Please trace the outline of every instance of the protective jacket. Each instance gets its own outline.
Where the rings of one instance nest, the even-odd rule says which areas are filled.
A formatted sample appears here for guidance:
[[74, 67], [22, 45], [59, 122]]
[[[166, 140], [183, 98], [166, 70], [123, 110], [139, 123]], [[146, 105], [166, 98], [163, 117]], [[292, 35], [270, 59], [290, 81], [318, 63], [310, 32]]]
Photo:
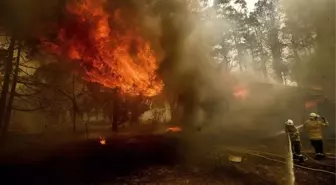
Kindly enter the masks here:
[[285, 127], [285, 131], [288, 135], [289, 134], [291, 141], [300, 141], [300, 135], [298, 129], [293, 125], [286, 125]]
[[306, 120], [304, 124], [304, 127], [307, 132], [310, 139], [313, 140], [322, 140], [323, 138], [323, 128], [327, 126], [328, 126], [328, 122], [323, 119], [313, 119], [309, 118], [311, 119]]

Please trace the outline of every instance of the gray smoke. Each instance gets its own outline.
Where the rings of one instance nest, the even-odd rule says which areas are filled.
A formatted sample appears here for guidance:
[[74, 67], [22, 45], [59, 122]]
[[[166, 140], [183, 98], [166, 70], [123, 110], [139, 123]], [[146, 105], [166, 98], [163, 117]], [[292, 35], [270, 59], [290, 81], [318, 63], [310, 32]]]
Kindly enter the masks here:
[[193, 125], [200, 126], [204, 121], [207, 115], [209, 118], [217, 110], [224, 106], [226, 102], [224, 101], [225, 89], [220, 81], [219, 73], [214, 63], [213, 59], [210, 55], [212, 50], [210, 42], [214, 28], [207, 27], [206, 22], [201, 20], [200, 14], [193, 12], [190, 7], [191, 4], [185, 1], [174, 0], [170, 1], [158, 1], [152, 2], [151, 6], [146, 8], [146, 13], [148, 17], [145, 22], [148, 29], [151, 29], [152, 35], [159, 36], [158, 40], [153, 38], [154, 44], [161, 57], [159, 73], [165, 84], [165, 93], [170, 100], [174, 99], [178, 99], [179, 103], [183, 108], [182, 124], [189, 126]]

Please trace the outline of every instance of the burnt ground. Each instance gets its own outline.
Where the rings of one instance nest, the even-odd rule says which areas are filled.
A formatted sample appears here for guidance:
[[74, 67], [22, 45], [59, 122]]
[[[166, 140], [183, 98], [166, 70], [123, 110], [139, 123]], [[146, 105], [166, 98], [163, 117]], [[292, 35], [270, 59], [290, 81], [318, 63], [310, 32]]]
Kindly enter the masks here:
[[[262, 140], [256, 141], [246, 138], [244, 144], [228, 138], [218, 139], [212, 137], [200, 136], [190, 139], [177, 134], [169, 135], [140, 135], [136, 136], [126, 135], [108, 137], [106, 145], [101, 145], [97, 139], [83, 140], [69, 140], [64, 143], [57, 143], [46, 137], [40, 136], [13, 136], [1, 143], [0, 156], [0, 174], [1, 184], [57, 184], [61, 185], [92, 184], [102, 185], [117, 184], [197, 184], [256, 185], [286, 184], [286, 164], [282, 163], [287, 159], [282, 158], [283, 144], [279, 141]], [[335, 175], [295, 166], [295, 174], [297, 185], [335, 185]], [[335, 172], [334, 158], [328, 158], [319, 162], [309, 159], [303, 166]], [[229, 154], [243, 157], [243, 162], [237, 163], [228, 161]], [[251, 150], [232, 149], [232, 146], [243, 148]], [[56, 136], [64, 139], [66, 136]]]

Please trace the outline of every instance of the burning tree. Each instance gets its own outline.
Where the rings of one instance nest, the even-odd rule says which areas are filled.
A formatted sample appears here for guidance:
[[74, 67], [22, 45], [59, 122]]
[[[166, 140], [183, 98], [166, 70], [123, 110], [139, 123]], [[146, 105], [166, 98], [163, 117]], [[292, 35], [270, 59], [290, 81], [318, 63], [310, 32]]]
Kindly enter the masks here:
[[110, 11], [106, 11], [107, 1], [103, 0], [86, 0], [69, 2], [66, 6], [66, 13], [65, 17], [58, 26], [57, 38], [52, 39], [42, 38], [42, 48], [47, 52], [77, 64], [85, 79], [92, 82], [96, 82], [106, 87], [113, 88], [119, 88], [124, 94], [151, 96], [158, 94], [162, 89], [163, 85], [161, 81], [157, 79], [155, 72], [158, 66], [154, 52], [151, 48], [150, 43], [141, 35], [140, 28], [136, 19], [129, 16], [130, 11], [122, 7], [114, 8]]
[[[126, 105], [120, 100], [128, 96], [137, 96], [150, 97], [159, 94], [163, 87], [163, 83], [157, 77], [156, 72], [158, 65], [155, 52], [151, 47], [150, 42], [143, 36], [139, 22], [138, 17], [134, 16], [130, 7], [118, 6], [117, 7], [109, 6], [109, 2], [104, 0], [95, 1], [93, 0], [85, 0], [83, 1], [68, 1], [65, 7], [65, 11], [64, 16], [54, 28], [57, 30], [56, 37], [45, 35], [40, 38], [41, 44], [40, 49], [46, 53], [53, 55], [66, 65], [70, 64], [75, 67], [75, 71], [83, 77], [86, 81], [96, 83], [108, 88], [115, 89], [110, 94], [110, 98], [100, 101], [103, 107], [96, 109], [102, 109], [111, 122], [119, 122], [116, 115], [124, 114], [117, 111], [123, 109]], [[132, 111], [132, 121], [134, 121], [141, 111], [133, 104]], [[91, 93], [103, 97], [101, 93]], [[112, 123], [112, 127], [116, 131], [116, 126]]]

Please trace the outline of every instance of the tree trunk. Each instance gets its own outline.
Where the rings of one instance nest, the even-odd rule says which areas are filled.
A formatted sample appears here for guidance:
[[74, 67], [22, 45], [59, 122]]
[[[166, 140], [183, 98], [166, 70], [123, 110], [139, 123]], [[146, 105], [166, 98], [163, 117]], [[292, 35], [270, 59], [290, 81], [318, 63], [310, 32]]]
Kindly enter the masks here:
[[[295, 73], [295, 79], [297, 83], [299, 88], [302, 86], [303, 86], [303, 74], [302, 72], [304, 69], [302, 65], [302, 61], [301, 58], [298, 53], [299, 49], [298, 40], [296, 35], [294, 34], [292, 34], [291, 43], [294, 57]], [[307, 53], [307, 48], [305, 48], [306, 57], [310, 56]]]
[[224, 58], [222, 62], [218, 65], [218, 69], [219, 73], [223, 72], [224, 69], [225, 73], [228, 73], [229, 71], [229, 62], [226, 55], [224, 55]]
[[5, 113], [4, 114], [4, 124], [2, 130], [2, 135], [5, 135], [7, 132], [10, 122], [11, 115], [12, 111], [12, 106], [16, 91], [17, 80], [19, 69], [20, 60], [21, 54], [21, 43], [19, 42], [18, 46], [16, 62], [15, 67], [15, 69], [12, 81], [11, 89], [9, 97], [8, 102], [6, 105]]
[[1, 95], [0, 100], [0, 127], [1, 129], [4, 124], [5, 118], [4, 120], [6, 110], [7, 102], [7, 97], [9, 89], [10, 83], [10, 77], [12, 72], [13, 64], [13, 56], [15, 47], [16, 39], [12, 37], [10, 43], [10, 45], [8, 49], [8, 53], [7, 57], [5, 61], [5, 73], [4, 78]]
[[[241, 55], [243, 55], [241, 47], [239, 45], [238, 36], [239, 38], [238, 34], [237, 37], [235, 34], [234, 38], [234, 42], [236, 50], [237, 48], [238, 62], [240, 71], [242, 72], [246, 70], [246, 66], [243, 60], [243, 56]], [[238, 32], [238, 30], [235, 31]]]
[[262, 59], [261, 64], [262, 62], [261, 69], [262, 73], [265, 79], [269, 78], [268, 77], [268, 74], [266, 66], [267, 60], [266, 62], [266, 57], [264, 56], [262, 56]]
[[283, 79], [282, 74], [283, 70], [282, 68], [283, 66], [281, 62], [281, 43], [279, 42], [278, 35], [278, 30], [277, 28], [273, 28], [270, 33], [270, 47], [272, 55], [273, 62], [273, 66], [275, 73], [276, 81], [282, 84], [283, 84]]
[[73, 132], [76, 132], [76, 110], [74, 100], [73, 101], [73, 108], [72, 115], [73, 113], [72, 117], [74, 118], [72, 118], [73, 126]]
[[221, 47], [223, 47], [220, 51], [220, 53], [223, 57], [223, 61], [218, 65], [218, 69], [219, 73], [223, 72], [224, 69], [226, 73], [229, 72], [229, 60], [227, 56], [228, 56], [228, 52], [226, 48], [223, 46]]
[[242, 52], [241, 51], [237, 49], [238, 51], [238, 58], [239, 68], [241, 72], [244, 72], [246, 69], [245, 61], [243, 59]]
[[119, 123], [117, 121], [113, 120], [112, 129], [113, 132], [118, 133], [118, 125]]
[[179, 96], [180, 95], [176, 94], [169, 100], [171, 114], [171, 118], [170, 122], [174, 124], [179, 124], [180, 122], [179, 109]]
[[113, 111], [112, 115], [112, 120], [110, 119], [112, 126], [111, 124], [112, 131], [117, 133], [118, 131], [118, 126], [120, 119], [121, 116], [123, 116], [121, 113], [120, 108], [121, 110], [121, 104], [119, 98], [118, 100], [119, 96], [116, 100], [112, 111]]
[[72, 115], [73, 113], [73, 120], [72, 118], [73, 124], [73, 132], [76, 132], [76, 120], [77, 112], [78, 108], [77, 110], [77, 105], [75, 91], [75, 75], [73, 75], [73, 82], [72, 87], [73, 85], [72, 91], [73, 89], [72, 98], [73, 110]]

